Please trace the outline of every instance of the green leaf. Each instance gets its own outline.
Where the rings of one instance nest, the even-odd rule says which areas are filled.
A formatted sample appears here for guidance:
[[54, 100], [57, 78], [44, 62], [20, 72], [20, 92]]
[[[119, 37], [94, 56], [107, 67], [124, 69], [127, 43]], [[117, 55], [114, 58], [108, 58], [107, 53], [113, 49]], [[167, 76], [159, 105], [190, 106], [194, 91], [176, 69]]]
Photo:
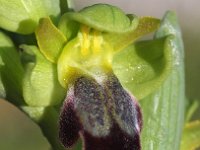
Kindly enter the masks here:
[[33, 46], [29, 46], [23, 45], [21, 47], [26, 53], [31, 54], [36, 57], [35, 58], [35, 62], [29, 62], [26, 67], [26, 70], [23, 85], [23, 95], [26, 102], [29, 106], [46, 106], [59, 104], [64, 98], [65, 94], [65, 89], [62, 88], [58, 81], [56, 65], [52, 63], [45, 59], [43, 55], [40, 52], [37, 47]]
[[143, 18], [139, 18], [139, 23], [136, 29], [128, 33], [118, 34], [120, 33], [104, 33], [104, 39], [109, 42], [110, 45], [113, 46], [114, 50], [116, 51], [121, 50], [125, 48], [129, 45], [131, 44], [137, 39], [154, 31], [158, 28], [160, 24], [160, 20], [155, 18], [149, 17], [141, 17]]
[[191, 122], [186, 124], [185, 129], [184, 127], [183, 134], [181, 144], [181, 150], [195, 150], [195, 149], [200, 147], [200, 121], [198, 120]]
[[51, 19], [57, 19], [57, 18], [60, 14], [59, 0], [17, 0], [19, 1], [13, 0], [6, 1], [4, 0], [0, 0], [0, 13], [1, 11], [0, 20], [0, 27], [10, 31], [25, 34], [33, 33], [38, 23], [40, 18], [50, 16], [53, 18]]
[[140, 101], [143, 113], [144, 123], [142, 134], [142, 150], [179, 150], [181, 136], [184, 120], [185, 97], [184, 78], [183, 48], [180, 30], [177, 21], [176, 15], [172, 12], [167, 12], [161, 24], [160, 28], [157, 32], [155, 36], [157, 38], [163, 37], [172, 34], [174, 38], [169, 41], [171, 41], [173, 57], [172, 61], [173, 65], [173, 69], [170, 75], [161, 87], [156, 91], [150, 95], [146, 97]]
[[42, 20], [41, 18], [39, 25], [36, 30], [36, 36], [37, 40], [40, 50], [45, 57], [50, 61], [54, 63], [56, 63], [59, 56], [62, 50], [62, 49], [66, 43], [67, 39], [65, 37], [53, 24], [50, 19], [51, 18], [43, 18]]
[[113, 62], [113, 70], [116, 75], [119, 79], [122, 85], [130, 91], [137, 99], [141, 99], [153, 92], [160, 87], [169, 75], [172, 69], [172, 50], [171, 41], [173, 37], [169, 36], [170, 37], [153, 40], [140, 42], [131, 45], [122, 51], [118, 52], [114, 57]]
[[8, 100], [12, 103], [17, 105], [25, 103], [23, 102], [22, 93], [22, 82], [24, 70], [23, 70], [19, 57], [19, 55], [12, 42], [11, 39], [1, 32], [0, 33], [0, 91], [1, 89], [0, 94], [1, 98], [4, 98]]
[[120, 9], [114, 6], [113, 6], [106, 4], [95, 4], [95, 5], [87, 7], [83, 9], [79, 12], [70, 12], [65, 14], [71, 19], [87, 26], [95, 29], [99, 31], [109, 32], [118, 33], [124, 33], [133, 31], [137, 26], [138, 24], [138, 20], [136, 16], [132, 15], [125, 15], [125, 13]]

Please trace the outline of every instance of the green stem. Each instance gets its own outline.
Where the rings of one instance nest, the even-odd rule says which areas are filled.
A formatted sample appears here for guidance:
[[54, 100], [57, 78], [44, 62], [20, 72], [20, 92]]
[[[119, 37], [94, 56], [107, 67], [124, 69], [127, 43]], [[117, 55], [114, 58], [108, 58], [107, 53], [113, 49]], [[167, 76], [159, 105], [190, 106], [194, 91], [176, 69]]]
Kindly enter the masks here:
[[67, 0], [68, 5], [68, 9], [73, 10], [74, 8], [74, 1], [72, 0]]
[[73, 0], [60, 0], [60, 2], [61, 14], [63, 14], [70, 11], [74, 10], [74, 4]]

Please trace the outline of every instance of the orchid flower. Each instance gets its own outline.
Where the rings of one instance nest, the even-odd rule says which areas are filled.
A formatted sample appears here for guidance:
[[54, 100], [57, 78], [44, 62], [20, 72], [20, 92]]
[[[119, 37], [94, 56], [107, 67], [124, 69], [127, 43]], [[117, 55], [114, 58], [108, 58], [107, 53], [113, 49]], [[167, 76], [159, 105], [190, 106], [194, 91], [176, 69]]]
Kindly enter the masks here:
[[[151, 17], [139, 17], [133, 14], [127, 14], [118, 7], [107, 4], [96, 4], [77, 11], [71, 10], [65, 1], [52, 0], [10, 1], [0, 0], [0, 91], [0, 96], [13, 104], [39, 125], [44, 135], [55, 150], [69, 149], [100, 150], [170, 150], [179, 150], [180, 144], [184, 145], [185, 134], [181, 144], [181, 139], [184, 122], [185, 103], [184, 86], [184, 55], [181, 34], [175, 13], [170, 11], [166, 13], [162, 20]], [[154, 38], [147, 40], [138, 40], [142, 37], [154, 31]], [[195, 140], [195, 148], [200, 143]], [[195, 128], [200, 127], [197, 122]]]

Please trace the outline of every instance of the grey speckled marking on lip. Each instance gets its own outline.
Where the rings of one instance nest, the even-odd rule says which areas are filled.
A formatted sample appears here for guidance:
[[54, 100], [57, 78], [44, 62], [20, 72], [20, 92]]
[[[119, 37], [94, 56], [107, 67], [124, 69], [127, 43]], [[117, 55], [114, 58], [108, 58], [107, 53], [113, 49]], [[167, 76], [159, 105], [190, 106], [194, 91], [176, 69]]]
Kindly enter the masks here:
[[82, 77], [78, 78], [68, 92], [61, 111], [60, 120], [59, 124], [60, 126], [59, 136], [61, 141], [65, 147], [71, 147], [77, 140], [81, 136], [83, 140], [84, 146], [84, 150], [126, 150], [141, 150], [140, 139], [140, 134], [142, 123], [142, 118], [140, 108], [134, 98], [125, 90], [123, 88], [115, 76], [110, 76], [107, 78], [105, 78], [105, 82], [99, 83], [95, 79], [86, 77]]
[[107, 87], [108, 94], [110, 98], [109, 105], [108, 107], [112, 106], [111, 107], [110, 111], [113, 116], [113, 118], [124, 131], [131, 135], [138, 134], [139, 134], [141, 126], [141, 124], [139, 124], [139, 120], [141, 120], [142, 116], [138, 117], [138, 115], [141, 115], [141, 112], [138, 112], [138, 107], [139, 107], [136, 101], [133, 96], [132, 96], [125, 90], [123, 88], [117, 78], [113, 75], [110, 75], [105, 83], [106, 88]]
[[84, 129], [96, 136], [105, 136], [109, 134], [110, 127], [111, 125], [110, 121], [110, 117], [108, 115], [105, 105], [105, 100], [106, 100], [103, 89], [94, 79], [88, 79], [84, 77], [82, 77], [76, 80], [74, 87], [75, 87], [74, 93], [76, 97], [75, 96], [75, 101], [74, 105], [78, 116], [80, 116], [81, 121], [84, 125]]

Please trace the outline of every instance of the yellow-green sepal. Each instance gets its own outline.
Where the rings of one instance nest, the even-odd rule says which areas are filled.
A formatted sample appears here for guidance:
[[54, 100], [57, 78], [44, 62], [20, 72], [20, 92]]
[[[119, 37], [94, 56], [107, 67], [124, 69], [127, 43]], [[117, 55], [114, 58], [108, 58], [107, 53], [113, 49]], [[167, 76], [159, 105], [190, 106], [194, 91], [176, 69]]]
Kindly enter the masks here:
[[37, 40], [38, 45], [41, 52], [48, 60], [54, 63], [56, 63], [59, 56], [63, 48], [67, 41], [66, 37], [63, 34], [60, 30], [55, 27], [50, 18], [42, 18], [35, 32]]

